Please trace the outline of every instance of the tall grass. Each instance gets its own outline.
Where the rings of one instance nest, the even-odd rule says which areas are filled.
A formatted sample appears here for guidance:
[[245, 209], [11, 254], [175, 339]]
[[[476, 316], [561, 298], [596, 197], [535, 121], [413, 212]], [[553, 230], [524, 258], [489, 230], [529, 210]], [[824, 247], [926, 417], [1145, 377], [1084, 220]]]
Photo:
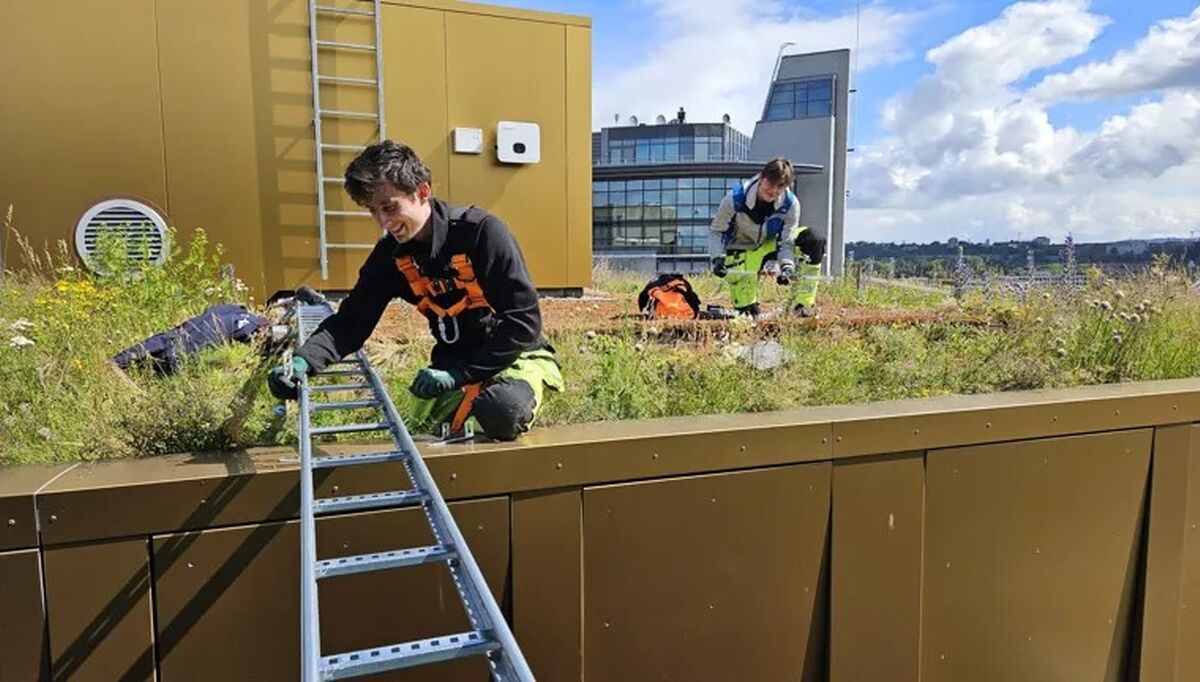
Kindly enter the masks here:
[[[755, 412], [793, 407], [1200, 375], [1200, 300], [1181, 270], [1161, 262], [1153, 271], [1119, 282], [1096, 279], [1085, 289], [1017, 296], [998, 292], [975, 292], [958, 304], [935, 292], [872, 285], [861, 290], [849, 279], [823, 283], [817, 307], [920, 310], [958, 306], [964, 314], [925, 324], [877, 324], [858, 327], [814, 326], [786, 320], [766, 326], [740, 321], [666, 327], [627, 319], [598, 331], [572, 330], [552, 335], [568, 384], [564, 394], [549, 394], [538, 421], [542, 425], [680, 415]], [[176, 244], [165, 266], [139, 271], [129, 263], [127, 245], [103, 243], [101, 276], [79, 267], [64, 244], [41, 250], [19, 240], [21, 269], [7, 274], [0, 286], [0, 464], [150, 455], [176, 451], [220, 451], [256, 445], [295, 443], [294, 412], [280, 417], [265, 387], [265, 374], [273, 362], [251, 345], [221, 347], [195, 356], [170, 378], [138, 370], [125, 375], [114, 371], [108, 359], [122, 349], [220, 302], [252, 303], [239, 283], [221, 276], [221, 250], [198, 231], [187, 244]], [[415, 371], [426, 364], [431, 341], [423, 336], [397, 341], [369, 340], [367, 350], [402, 414], [407, 411], [407, 388]], [[597, 269], [595, 286], [627, 300], [643, 286], [647, 277]], [[739, 358], [746, 349], [768, 340], [784, 348], [788, 362], [771, 370], [758, 370]], [[705, 301], [728, 302], [721, 280], [703, 274], [690, 279]], [[769, 281], [763, 287], [763, 300], [771, 306], [783, 293]], [[372, 416], [319, 413], [317, 424]]]

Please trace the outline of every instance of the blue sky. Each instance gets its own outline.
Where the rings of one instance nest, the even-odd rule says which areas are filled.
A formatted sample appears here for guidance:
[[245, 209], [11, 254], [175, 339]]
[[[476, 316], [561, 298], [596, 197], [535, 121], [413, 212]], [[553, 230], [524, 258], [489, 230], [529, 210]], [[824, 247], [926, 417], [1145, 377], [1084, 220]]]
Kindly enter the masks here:
[[[972, 0], [968, 2], [884, 0], [861, 3], [859, 66], [854, 103], [849, 238], [885, 238], [897, 232], [914, 238], [1006, 238], [1017, 230], [1088, 239], [1185, 234], [1200, 227], [1200, 200], [1192, 196], [1200, 166], [1200, 145], [1181, 144], [1180, 137], [1200, 137], [1200, 74], [1200, 9], [1194, 0]], [[796, 51], [855, 46], [856, 3], [841, 0], [514, 0], [498, 4], [591, 16], [593, 29], [594, 126], [607, 125], [615, 113], [649, 119], [687, 105], [690, 120], [715, 120], [730, 112], [735, 126], [751, 134], [779, 42], [797, 41]], [[992, 38], [1013, 50], [1002, 55], [979, 47]]]

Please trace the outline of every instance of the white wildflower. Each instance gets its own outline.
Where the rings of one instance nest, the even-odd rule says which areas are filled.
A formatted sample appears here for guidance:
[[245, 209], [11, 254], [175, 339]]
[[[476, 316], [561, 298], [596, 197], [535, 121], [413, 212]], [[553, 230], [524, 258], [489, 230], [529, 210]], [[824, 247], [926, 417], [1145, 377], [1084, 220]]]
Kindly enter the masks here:
[[10, 327], [12, 331], [20, 333], [33, 329], [35, 325], [34, 323], [24, 318], [20, 318], [12, 323]]
[[35, 345], [33, 340], [19, 334], [11, 338], [9, 346], [13, 348], [22, 348]]

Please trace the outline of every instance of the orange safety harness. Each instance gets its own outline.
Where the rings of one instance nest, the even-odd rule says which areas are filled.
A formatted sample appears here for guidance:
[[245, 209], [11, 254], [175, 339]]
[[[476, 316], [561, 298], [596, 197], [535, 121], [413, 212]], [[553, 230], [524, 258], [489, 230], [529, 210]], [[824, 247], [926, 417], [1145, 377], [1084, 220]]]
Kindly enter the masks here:
[[[467, 254], [452, 254], [450, 264], [453, 277], [441, 279], [431, 278], [422, 273], [412, 256], [402, 256], [395, 258], [396, 266], [405, 277], [413, 294], [418, 297], [417, 310], [424, 315], [431, 313], [436, 316], [438, 333], [442, 341], [451, 345], [458, 341], [460, 333], [456, 317], [465, 310], [480, 308], [492, 309], [475, 275], [473, 267]], [[453, 418], [450, 430], [456, 434], [461, 432], [472, 406], [482, 387], [481, 382], [463, 386], [464, 397]], [[432, 298], [455, 290], [464, 290], [464, 296], [448, 307], [441, 307]], [[453, 325], [453, 336], [447, 334], [446, 321], [447, 317]]]

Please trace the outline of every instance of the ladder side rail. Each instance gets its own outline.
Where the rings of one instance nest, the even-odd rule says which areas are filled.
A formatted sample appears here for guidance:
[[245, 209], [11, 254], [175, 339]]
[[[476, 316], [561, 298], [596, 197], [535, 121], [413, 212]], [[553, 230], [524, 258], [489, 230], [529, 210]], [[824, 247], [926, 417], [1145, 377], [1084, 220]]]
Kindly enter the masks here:
[[302, 678], [303, 682], [317, 682], [321, 679], [319, 671], [321, 655], [317, 580], [315, 574], [316, 561], [313, 472], [312, 465], [308, 386], [307, 377], [299, 376], [299, 422], [301, 519], [301, 620]]
[[316, 173], [319, 231], [319, 252], [322, 280], [328, 280], [329, 273], [325, 208], [323, 151], [321, 145], [323, 141], [321, 114], [320, 84], [318, 63], [319, 63], [317, 40], [318, 21], [317, 16], [317, 0], [308, 0], [310, 31], [311, 82], [313, 99], [313, 120], [315, 143]]
[[[380, 379], [368, 362], [365, 353], [361, 349], [357, 354], [389, 420], [394, 426], [393, 434], [399, 449], [409, 454], [404, 464], [415, 487], [427, 493], [429, 497], [423, 507], [438, 544], [451, 544], [458, 552], [458, 559], [451, 562], [451, 570], [468, 616], [476, 629], [487, 633], [500, 643], [502, 655], [489, 657], [495, 679], [505, 682], [531, 682], [535, 679], [511, 631], [447, 505]], [[467, 574], [460, 578], [456, 566]]]
[[387, 139], [384, 103], [383, 68], [382, 17], [382, 11], [381, 0], [374, 0], [374, 18], [375, 40], [376, 80], [375, 87], [377, 91], [378, 133], [378, 142]]

